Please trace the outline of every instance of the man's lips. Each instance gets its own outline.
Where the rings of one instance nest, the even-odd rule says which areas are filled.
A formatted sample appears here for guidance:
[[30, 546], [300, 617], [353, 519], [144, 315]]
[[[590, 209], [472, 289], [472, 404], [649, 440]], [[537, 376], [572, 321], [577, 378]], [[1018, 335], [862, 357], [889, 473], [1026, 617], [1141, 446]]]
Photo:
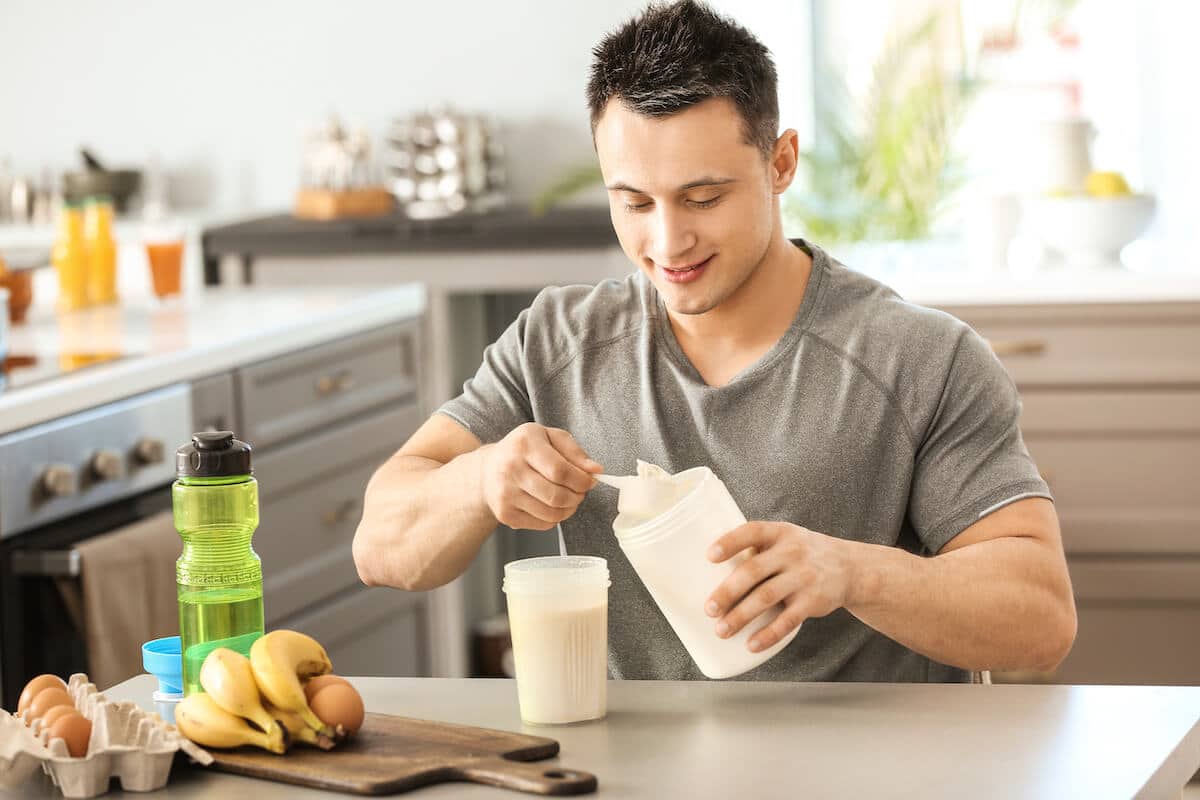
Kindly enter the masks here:
[[678, 283], [688, 282], [697, 279], [714, 256], [709, 256], [708, 258], [690, 265], [683, 265], [672, 267], [657, 265], [662, 271], [667, 280]]

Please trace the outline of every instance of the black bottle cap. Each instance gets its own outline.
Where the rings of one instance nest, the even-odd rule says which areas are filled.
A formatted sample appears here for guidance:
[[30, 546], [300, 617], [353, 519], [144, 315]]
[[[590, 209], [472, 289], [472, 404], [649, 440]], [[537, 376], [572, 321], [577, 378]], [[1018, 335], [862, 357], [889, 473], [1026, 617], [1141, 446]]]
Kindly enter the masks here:
[[176, 454], [176, 471], [178, 477], [222, 477], [252, 474], [251, 447], [246, 442], [235, 439], [232, 431], [195, 432], [190, 443], [179, 448]]

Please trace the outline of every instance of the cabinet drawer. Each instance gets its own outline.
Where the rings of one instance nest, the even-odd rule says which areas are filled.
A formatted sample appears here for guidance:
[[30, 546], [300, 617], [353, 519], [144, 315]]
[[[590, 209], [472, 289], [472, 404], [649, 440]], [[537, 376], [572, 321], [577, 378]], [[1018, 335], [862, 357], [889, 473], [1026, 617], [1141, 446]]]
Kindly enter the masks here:
[[319, 607], [287, 620], [284, 626], [313, 636], [324, 646], [338, 674], [360, 676], [428, 676], [425, 613], [425, 595], [384, 588], [359, 588], [330, 599]]
[[255, 468], [260, 486], [260, 525], [253, 544], [263, 563], [265, 612], [268, 624], [359, 582], [351, 551], [353, 536], [361, 514], [361, 503], [367, 482], [374, 470], [402, 444], [421, 422], [416, 404], [411, 404], [336, 428], [297, 444], [278, 449], [259, 459]]
[[236, 379], [244, 439], [259, 448], [299, 438], [339, 420], [416, 395], [417, 324], [405, 323], [354, 336], [238, 370]]
[[946, 308], [972, 326], [990, 342], [1019, 387], [1087, 385], [1094, 386], [1200, 383], [1200, 306], [1182, 303], [1162, 303], [1151, 305], [1132, 304], [966, 308]]
[[1077, 639], [1071, 654], [1053, 677], [1057, 683], [1093, 683], [1194, 685], [1200, 682], [1200, 593], [1200, 557], [1146, 558], [1096, 558], [1072, 558], [1069, 563], [1078, 608], [1079, 622]]
[[1022, 426], [1027, 446], [1053, 493], [1068, 553], [1184, 553], [1200, 555], [1200, 494], [1195, 489], [1194, 475], [1200, 474], [1200, 391], [1131, 391], [1049, 392], [1030, 390], [1022, 394], [1023, 407]]

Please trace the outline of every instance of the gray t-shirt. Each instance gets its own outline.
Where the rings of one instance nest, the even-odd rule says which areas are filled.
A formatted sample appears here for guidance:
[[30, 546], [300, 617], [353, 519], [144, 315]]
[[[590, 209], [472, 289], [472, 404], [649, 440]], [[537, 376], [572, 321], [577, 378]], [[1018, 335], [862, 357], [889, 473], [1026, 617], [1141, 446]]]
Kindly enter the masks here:
[[[761, 358], [722, 387], [707, 386], [674, 337], [663, 301], [641, 273], [595, 285], [546, 288], [485, 353], [483, 363], [460, 396], [439, 409], [488, 444], [499, 440], [520, 424], [531, 421], [567, 430], [610, 474], [633, 474], [639, 457], [674, 472], [706, 464], [722, 479], [748, 520], [788, 521], [828, 535], [932, 554], [979, 518], [1018, 498], [1050, 495], [1021, 439], [1018, 390], [985, 341], [964, 323], [945, 313], [907, 302], [887, 287], [834, 261], [821, 248], [796, 240], [814, 259], [801, 308], [784, 336]], [[616, 511], [616, 492], [600, 486], [562, 526], [568, 553], [606, 557], [610, 569], [609, 664], [612, 677], [626, 679], [704, 679], [630, 565], [610, 530]], [[969, 673], [916, 654], [840, 609], [823, 618], [810, 619], [784, 651], [739, 679], [965, 682]]]

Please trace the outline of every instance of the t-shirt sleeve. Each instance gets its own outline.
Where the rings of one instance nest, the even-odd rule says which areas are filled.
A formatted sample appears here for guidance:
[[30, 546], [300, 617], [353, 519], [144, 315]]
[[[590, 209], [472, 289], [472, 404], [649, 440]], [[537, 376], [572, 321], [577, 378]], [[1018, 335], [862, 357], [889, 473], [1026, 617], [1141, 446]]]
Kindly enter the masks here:
[[528, 366], [525, 357], [525, 341], [530, 311], [526, 308], [495, 342], [486, 348], [482, 362], [475, 375], [465, 382], [462, 394], [442, 405], [437, 412], [451, 418], [472, 432], [484, 445], [496, 442], [520, 425], [534, 420], [530, 400]]
[[941, 396], [917, 450], [909, 509], [910, 522], [926, 548], [934, 554], [969, 525], [1012, 502], [1029, 497], [1052, 497], [1024, 443], [1019, 426], [1021, 403], [1016, 386], [985, 340], [972, 330], [966, 329], [958, 340]]

